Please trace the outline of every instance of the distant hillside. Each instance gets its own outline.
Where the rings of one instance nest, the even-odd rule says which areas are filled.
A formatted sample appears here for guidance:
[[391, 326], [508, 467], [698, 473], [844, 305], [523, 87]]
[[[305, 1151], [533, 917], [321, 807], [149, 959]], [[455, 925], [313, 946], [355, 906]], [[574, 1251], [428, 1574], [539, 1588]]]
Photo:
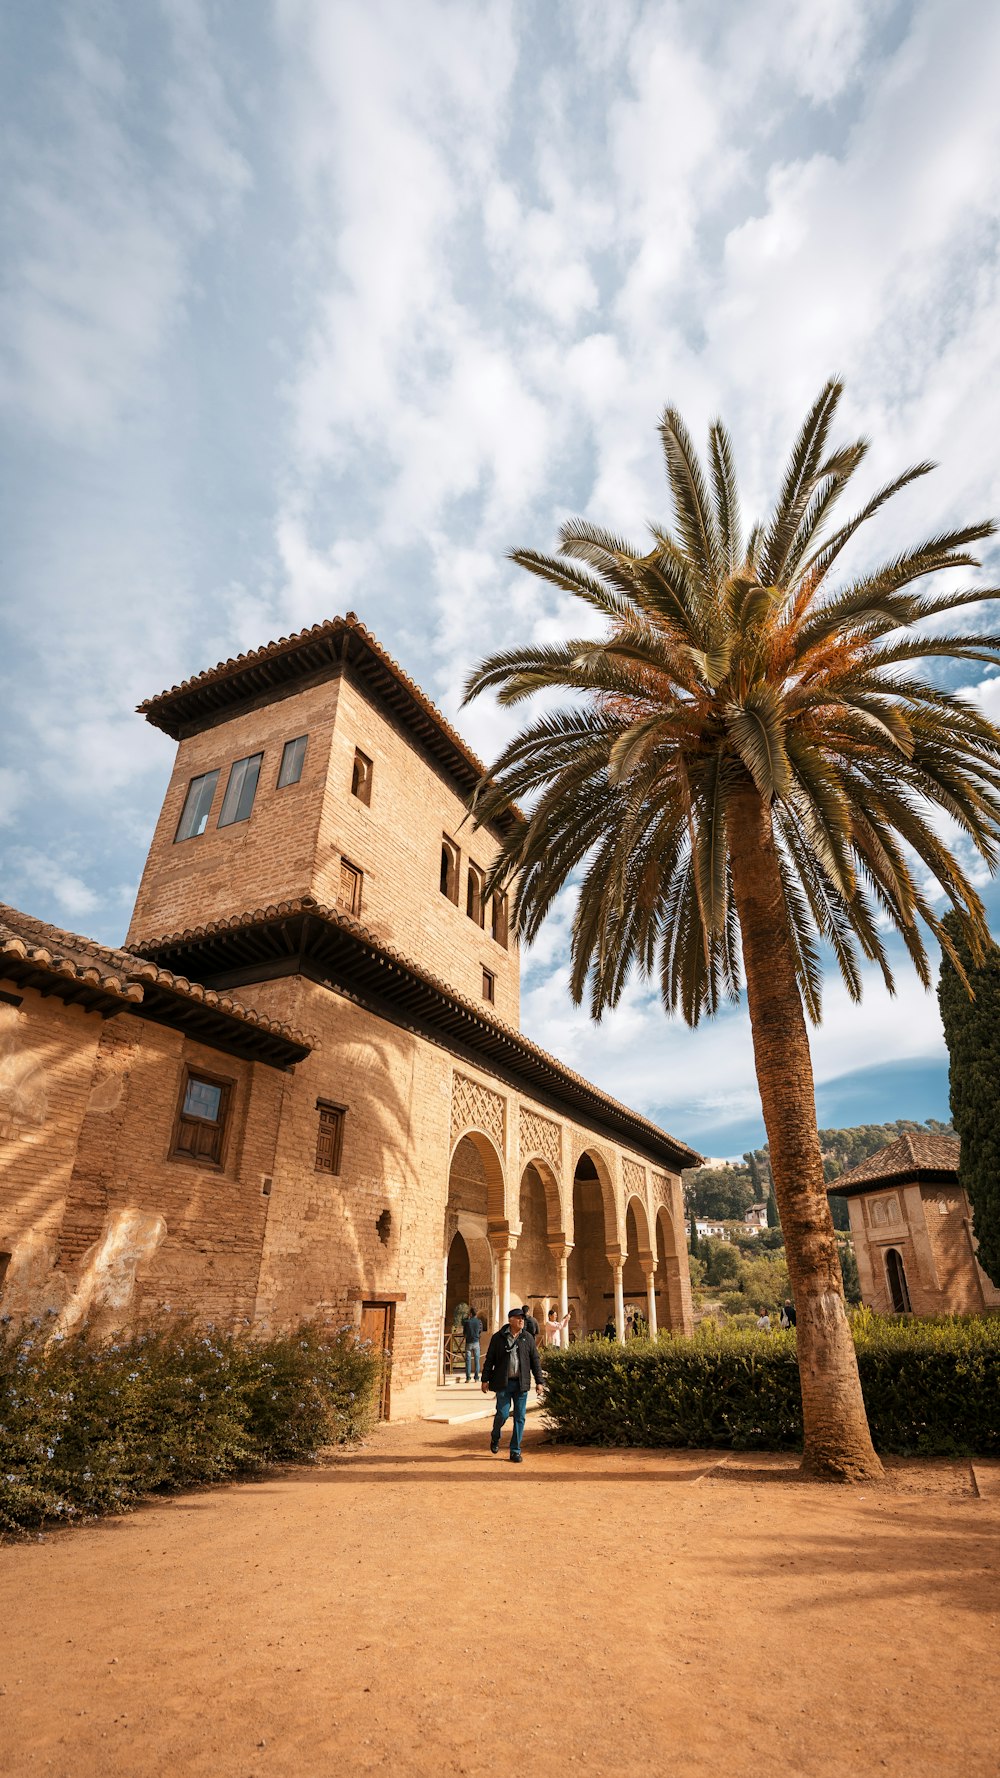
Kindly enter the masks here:
[[[744, 1165], [686, 1170], [683, 1176], [685, 1202], [689, 1213], [718, 1220], [743, 1218], [752, 1203], [765, 1201], [771, 1182], [768, 1146], [744, 1153]], [[953, 1125], [932, 1118], [922, 1122], [904, 1119], [893, 1122], [819, 1131], [827, 1184], [906, 1132], [954, 1135]], [[848, 1228], [846, 1200], [832, 1197], [835, 1226]]]

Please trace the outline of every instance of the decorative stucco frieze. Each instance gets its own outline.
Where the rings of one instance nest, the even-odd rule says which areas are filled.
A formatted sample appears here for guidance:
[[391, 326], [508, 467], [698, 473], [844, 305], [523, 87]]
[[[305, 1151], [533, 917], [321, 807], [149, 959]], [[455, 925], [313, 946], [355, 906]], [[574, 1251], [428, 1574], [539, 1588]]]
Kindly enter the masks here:
[[453, 1075], [451, 1117], [452, 1143], [459, 1136], [471, 1129], [480, 1131], [489, 1137], [502, 1159], [505, 1152], [504, 1127], [504, 1101], [501, 1095], [474, 1080], [456, 1071]]

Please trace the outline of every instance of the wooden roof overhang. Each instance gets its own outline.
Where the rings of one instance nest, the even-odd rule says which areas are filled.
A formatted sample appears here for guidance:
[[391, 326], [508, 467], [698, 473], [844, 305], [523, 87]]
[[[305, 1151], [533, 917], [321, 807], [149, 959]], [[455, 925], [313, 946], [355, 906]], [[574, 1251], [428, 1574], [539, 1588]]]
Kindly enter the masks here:
[[436, 1042], [512, 1084], [563, 1115], [613, 1136], [673, 1172], [700, 1164], [702, 1156], [572, 1072], [513, 1029], [488, 1017], [408, 960], [384, 947], [359, 923], [330, 909], [296, 904], [285, 909], [271, 909], [203, 929], [143, 943], [141, 953], [170, 969], [182, 968], [219, 989], [296, 973], [332, 988], [382, 1016]]
[[33, 989], [44, 998], [53, 997], [68, 1005], [77, 1004], [85, 1010], [97, 1012], [105, 1019], [124, 1012], [138, 1011], [142, 1000], [141, 989], [137, 994], [129, 995], [120, 988], [110, 986], [98, 976], [80, 975], [77, 971], [44, 965], [30, 956], [22, 957], [12, 950], [0, 949], [0, 978], [21, 987]]
[[[484, 776], [485, 768], [450, 724], [352, 612], [226, 662], [143, 702], [136, 708], [150, 723], [178, 741], [245, 709], [346, 673], [354, 677], [380, 707], [385, 708], [468, 799]], [[523, 815], [512, 809], [489, 824], [502, 834], [523, 823]]]

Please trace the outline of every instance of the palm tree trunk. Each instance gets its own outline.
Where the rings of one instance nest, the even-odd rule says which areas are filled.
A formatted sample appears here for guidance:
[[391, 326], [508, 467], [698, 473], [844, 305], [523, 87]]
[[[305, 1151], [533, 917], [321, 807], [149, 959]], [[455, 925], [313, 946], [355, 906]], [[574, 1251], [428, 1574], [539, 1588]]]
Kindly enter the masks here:
[[734, 896], [742, 934], [743, 956], [756, 1068], [782, 1230], [797, 1316], [797, 1337], [804, 1426], [803, 1472], [830, 1480], [877, 1482], [884, 1473], [871, 1441], [845, 1302], [836, 1242], [825, 1186], [816, 1120], [811, 1058], [769, 809], [752, 787], [736, 795], [727, 813]]

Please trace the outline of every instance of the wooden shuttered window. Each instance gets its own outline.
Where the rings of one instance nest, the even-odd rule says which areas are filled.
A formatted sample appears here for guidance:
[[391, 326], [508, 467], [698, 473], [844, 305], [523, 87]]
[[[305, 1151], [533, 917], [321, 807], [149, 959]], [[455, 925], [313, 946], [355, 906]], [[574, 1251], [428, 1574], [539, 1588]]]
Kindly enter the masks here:
[[172, 1151], [173, 1156], [209, 1165], [221, 1166], [224, 1156], [226, 1135], [233, 1085], [232, 1081], [186, 1069], [175, 1124]]
[[340, 883], [338, 897], [338, 905], [354, 916], [360, 915], [361, 909], [363, 872], [342, 857], [340, 868]]
[[345, 1108], [320, 1100], [316, 1104], [319, 1116], [315, 1165], [315, 1170], [337, 1176], [341, 1169]]

